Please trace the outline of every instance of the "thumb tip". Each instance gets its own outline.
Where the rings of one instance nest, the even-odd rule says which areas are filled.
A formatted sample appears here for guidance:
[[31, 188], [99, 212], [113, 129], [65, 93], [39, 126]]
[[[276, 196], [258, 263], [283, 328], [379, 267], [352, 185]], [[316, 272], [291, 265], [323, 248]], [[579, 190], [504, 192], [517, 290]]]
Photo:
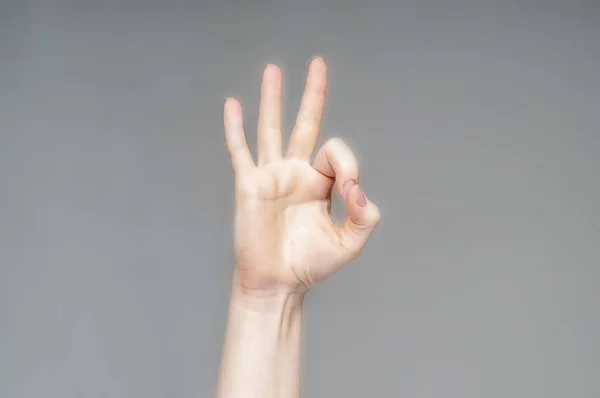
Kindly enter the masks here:
[[380, 212], [377, 206], [368, 200], [362, 188], [357, 184], [351, 188], [347, 198], [348, 214], [351, 219], [357, 224], [365, 226], [374, 226], [379, 222], [380, 216]]

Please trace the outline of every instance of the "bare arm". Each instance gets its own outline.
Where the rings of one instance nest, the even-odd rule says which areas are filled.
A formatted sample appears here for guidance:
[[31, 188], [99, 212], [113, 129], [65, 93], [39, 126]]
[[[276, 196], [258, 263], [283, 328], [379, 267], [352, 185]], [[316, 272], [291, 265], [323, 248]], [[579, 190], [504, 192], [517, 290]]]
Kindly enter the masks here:
[[[274, 65], [267, 66], [263, 76], [258, 128], [258, 158], [255, 164], [247, 145], [243, 128], [241, 106], [235, 99], [228, 99], [225, 104], [224, 117], [226, 141], [235, 176], [236, 205], [235, 210], [235, 236], [236, 266], [219, 378], [217, 398], [301, 398], [300, 353], [302, 306], [304, 295], [314, 284], [327, 278], [359, 255], [380, 218], [378, 208], [367, 199], [358, 184], [358, 162], [349, 147], [339, 139], [331, 139], [317, 151], [314, 160], [310, 160], [316, 144], [325, 101], [326, 81], [326, 66], [322, 59], [316, 57], [311, 63], [302, 102], [286, 153], [282, 155], [282, 144], [280, 120], [281, 106], [281, 71]], [[331, 190], [336, 189], [345, 198], [348, 216], [343, 226], [334, 224], [330, 218]]]
[[300, 347], [303, 294], [294, 294], [261, 298], [248, 297], [239, 292], [232, 294], [220, 375], [218, 398], [300, 398]]

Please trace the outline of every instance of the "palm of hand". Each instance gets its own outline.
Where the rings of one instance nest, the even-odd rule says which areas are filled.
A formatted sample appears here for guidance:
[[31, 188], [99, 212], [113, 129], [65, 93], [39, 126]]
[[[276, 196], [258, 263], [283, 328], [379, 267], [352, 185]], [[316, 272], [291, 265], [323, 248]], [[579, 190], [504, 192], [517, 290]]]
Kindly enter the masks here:
[[[230, 99], [226, 102], [224, 118], [227, 146], [235, 173], [236, 191], [235, 245], [237, 261], [237, 280], [241, 288], [253, 293], [304, 292], [315, 283], [331, 275], [359, 254], [379, 219], [379, 212], [376, 206], [368, 201], [358, 185], [358, 165], [355, 157], [349, 148], [339, 139], [331, 139], [320, 149], [311, 164], [309, 158], [316, 143], [325, 95], [326, 71], [323, 61], [317, 57], [311, 64], [304, 96], [286, 156], [281, 157], [280, 109], [281, 73], [277, 67], [269, 64], [263, 76], [258, 134], [258, 165], [254, 164], [246, 143], [242, 123], [241, 107], [237, 101]], [[334, 184], [345, 198], [349, 216], [343, 226], [335, 225], [330, 217], [331, 193]]]
[[297, 285], [300, 289], [308, 287], [342, 261], [340, 257], [338, 232], [329, 215], [331, 188], [334, 180], [319, 173], [307, 163], [293, 159], [283, 161], [272, 168], [268, 167], [256, 173], [248, 186], [239, 189], [239, 201], [236, 216], [236, 244], [238, 251], [238, 263], [246, 284], [253, 288], [266, 288], [278, 285], [289, 286]]

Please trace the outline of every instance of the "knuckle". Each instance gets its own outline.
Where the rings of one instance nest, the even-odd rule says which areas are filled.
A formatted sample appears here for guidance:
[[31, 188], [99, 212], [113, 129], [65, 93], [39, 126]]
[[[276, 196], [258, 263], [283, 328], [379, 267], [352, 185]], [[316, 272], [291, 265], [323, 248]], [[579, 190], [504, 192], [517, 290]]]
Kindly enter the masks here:
[[341, 138], [335, 137], [330, 139], [325, 143], [324, 148], [329, 162], [334, 168], [337, 174], [347, 175], [347, 177], [357, 180], [358, 176], [358, 161], [352, 150], [350, 148]]
[[338, 137], [332, 137], [327, 140], [325, 144], [326, 147], [334, 149], [347, 147], [346, 143], [340, 138]]
[[254, 181], [248, 178], [240, 178], [237, 182], [237, 191], [240, 196], [245, 197], [252, 197], [256, 196], [258, 192], [258, 188]]
[[276, 123], [271, 123], [271, 124], [266, 126], [265, 128], [265, 132], [271, 136], [272, 136], [275, 134], [280, 134], [280, 129], [274, 124]]
[[352, 164], [358, 163], [355, 155], [351, 148], [340, 138], [334, 137], [336, 138], [331, 138], [328, 142], [328, 147], [331, 155], [342, 160], [347, 163]]
[[344, 250], [351, 258], [355, 258], [359, 256], [363, 249], [363, 242], [357, 240], [349, 235], [345, 235], [345, 238], [340, 241], [340, 244]]
[[312, 132], [316, 131], [318, 127], [316, 121], [311, 118], [307, 118], [299, 121], [298, 125], [298, 129], [301, 133]]

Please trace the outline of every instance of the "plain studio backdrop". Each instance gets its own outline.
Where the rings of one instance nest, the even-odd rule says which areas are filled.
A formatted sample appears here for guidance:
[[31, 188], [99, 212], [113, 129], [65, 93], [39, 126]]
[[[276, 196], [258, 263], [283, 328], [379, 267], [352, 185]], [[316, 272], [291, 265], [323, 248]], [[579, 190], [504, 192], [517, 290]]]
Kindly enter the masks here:
[[593, 1], [296, 1], [3, 1], [0, 13], [0, 398], [134, 398], [211, 397], [215, 388], [232, 270], [232, 177], [223, 139], [222, 106], [227, 95], [238, 97], [244, 106], [247, 135], [254, 151], [260, 77], [266, 62], [278, 63], [285, 72], [285, 133], [289, 134], [299, 103], [309, 60], [314, 55], [324, 56], [330, 71], [329, 95], [320, 143], [333, 136], [343, 137], [358, 154], [365, 193], [382, 208], [382, 222], [360, 258], [309, 294], [305, 309], [303, 370], [306, 397], [414, 397], [418, 398], [599, 397], [600, 393], [600, 3]]

